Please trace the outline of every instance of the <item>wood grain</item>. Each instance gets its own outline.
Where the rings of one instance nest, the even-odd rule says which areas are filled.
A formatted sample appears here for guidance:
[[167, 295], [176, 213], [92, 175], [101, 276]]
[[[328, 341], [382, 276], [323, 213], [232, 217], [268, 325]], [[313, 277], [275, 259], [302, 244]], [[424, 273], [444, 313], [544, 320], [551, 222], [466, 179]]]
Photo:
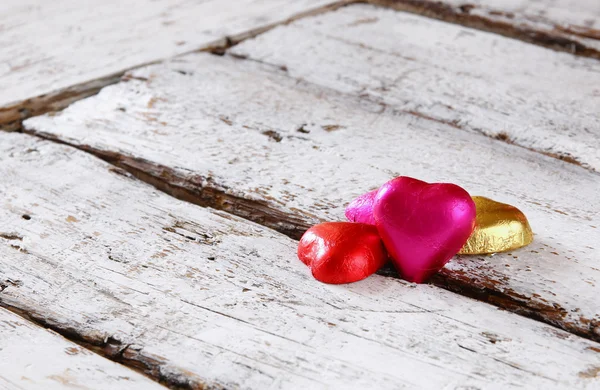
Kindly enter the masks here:
[[[52, 3], [35, 0], [5, 0], [0, 5], [0, 61], [0, 129], [18, 131], [24, 118], [62, 109], [72, 102], [94, 94], [102, 87], [113, 83], [128, 69], [192, 51], [221, 48], [262, 32], [278, 24], [359, 1], [355, 0], [270, 0], [266, 1], [240, 0], [233, 4], [215, 0], [177, 1], [162, 0], [94, 1], [83, 7], [75, 0], [66, 0]], [[546, 0], [531, 2], [520, 0], [476, 0], [466, 3], [461, 0], [368, 0], [372, 3], [497, 33], [579, 55], [600, 58], [600, 7], [596, 1]]]
[[569, 52], [577, 55], [600, 58], [600, 3], [595, 0], [540, 0], [536, 1], [518, 0], [474, 0], [470, 1], [458, 0], [368, 0], [369, 3], [386, 6], [398, 10], [412, 12], [446, 21], [500, 34], [557, 50]]
[[276, 24], [304, 15], [322, 11], [345, 3], [345, 1], [317, 0], [239, 0], [233, 3], [216, 0], [187, 1], [183, 0], [90, 0], [83, 6], [79, 0], [66, 0], [55, 2], [45, 2], [37, 0], [3, 0], [0, 7], [0, 122], [5, 129], [17, 129], [23, 118], [63, 108], [73, 101], [96, 93], [101, 87], [117, 81], [127, 69], [192, 51], [226, 46], [265, 30]]
[[296, 242], [283, 235], [231, 215], [178, 201], [132, 178], [128, 174], [83, 152], [20, 134], [0, 134], [0, 195], [4, 202], [0, 211], [0, 275], [9, 282], [0, 295], [2, 305], [23, 311], [42, 324], [102, 349], [107, 356], [141, 369], [174, 387], [195, 388], [349, 388], [496, 388], [531, 387], [556, 388], [593, 388], [600, 383], [600, 378], [588, 374], [600, 367], [598, 344], [557, 329], [429, 285], [416, 285], [376, 275], [362, 282], [343, 286], [325, 285], [314, 280], [295, 254]]
[[182, 199], [219, 208], [266, 225], [296, 238], [309, 226], [320, 221], [344, 220], [343, 209], [357, 195], [375, 188], [394, 176], [408, 175], [432, 182], [441, 181], [458, 183], [474, 195], [481, 195], [520, 207], [528, 217], [536, 235], [533, 245], [516, 251], [488, 257], [457, 257], [434, 282], [438, 285], [488, 301], [506, 309], [536, 318], [592, 339], [600, 340], [600, 311], [596, 297], [600, 280], [598, 236], [600, 176], [583, 168], [477, 134], [460, 131], [450, 125], [415, 116], [291, 77], [285, 69], [227, 56], [199, 54], [133, 71], [123, 83], [105, 88], [97, 96], [83, 100], [57, 115], [33, 118], [25, 122], [27, 131], [80, 147], [133, 172], [137, 176]]
[[4, 390], [38, 389], [43, 390], [54, 390], [71, 388], [84, 389], [163, 389], [165, 388], [138, 373], [95, 354], [65, 339], [56, 333], [42, 328], [0, 307], [0, 387]]
[[377, 102], [388, 107], [448, 124], [462, 130], [476, 132], [581, 165], [591, 170], [600, 171], [600, 64], [597, 60], [559, 53], [518, 41], [421, 17], [366, 5], [355, 5], [315, 17], [300, 20], [242, 43], [231, 50], [233, 54], [287, 69], [290, 76]]
[[[0, 76], [0, 126], [4, 129], [19, 129], [21, 119], [63, 108], [75, 100], [94, 94], [103, 86], [113, 83], [125, 70], [191, 51], [225, 46], [263, 31], [276, 24], [350, 3], [356, 0], [272, 0], [266, 1], [240, 0], [233, 4], [215, 0], [187, 1], [158, 0], [93, 1], [83, 8], [77, 0], [66, 0], [52, 3], [35, 0], [4, 0], [0, 6]], [[370, 0], [369, 2], [494, 32], [580, 55], [600, 58], [600, 6], [597, 1], [547, 0], [532, 2], [521, 0], [475, 0], [467, 2], [460, 0]]]

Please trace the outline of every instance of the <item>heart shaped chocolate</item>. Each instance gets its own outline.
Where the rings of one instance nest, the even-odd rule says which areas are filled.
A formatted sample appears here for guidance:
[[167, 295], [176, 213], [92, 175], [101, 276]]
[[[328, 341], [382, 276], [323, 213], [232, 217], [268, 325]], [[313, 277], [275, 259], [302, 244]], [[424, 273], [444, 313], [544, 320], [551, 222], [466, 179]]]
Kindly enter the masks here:
[[[472, 198], [476, 206], [476, 226], [473, 232], [463, 247], [458, 253], [468, 255], [496, 253], [516, 249], [530, 244], [533, 240], [533, 232], [525, 215], [520, 210], [513, 206], [495, 201], [491, 199], [479, 196], [473, 196]], [[346, 218], [353, 222], [375, 224], [373, 216], [373, 205], [378, 189], [359, 196], [348, 205], [345, 211]]]
[[355, 282], [363, 279], [374, 273], [386, 263], [387, 256], [376, 226], [366, 224], [343, 222], [330, 222], [316, 225], [306, 231], [302, 237], [298, 246], [298, 258], [310, 268], [315, 279], [325, 283], [338, 284]]
[[488, 198], [477, 196], [473, 197], [476, 208], [476, 226], [474, 231], [464, 246], [459, 252], [459, 254], [481, 254], [501, 252], [518, 248], [528, 245], [533, 241], [533, 233], [526, 217], [520, 210], [510, 205], [498, 202]]
[[398, 177], [384, 184], [376, 194], [373, 206], [373, 214], [378, 231], [393, 262], [401, 276], [408, 281], [422, 283], [439, 270], [463, 247], [475, 227], [476, 207], [469, 194], [462, 188], [454, 184], [438, 183], [431, 184], [408, 177]]
[[373, 205], [375, 197], [379, 189], [375, 189], [356, 198], [346, 207], [345, 211], [345, 215], [348, 220], [352, 222], [365, 223], [375, 225], [375, 221], [373, 215]]

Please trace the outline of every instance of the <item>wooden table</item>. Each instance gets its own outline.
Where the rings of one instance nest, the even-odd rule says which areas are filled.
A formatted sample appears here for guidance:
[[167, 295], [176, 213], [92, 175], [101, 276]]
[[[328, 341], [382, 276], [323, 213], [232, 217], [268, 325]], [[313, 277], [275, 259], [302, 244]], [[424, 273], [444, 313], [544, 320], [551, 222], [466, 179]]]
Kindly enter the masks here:
[[[365, 388], [374, 389], [505, 389], [509, 388], [600, 389], [600, 3], [596, 0], [471, 0], [375, 0], [371, 1], [297, 0], [182, 1], [178, 0], [75, 1], [4, 0], [0, 6], [0, 134], [0, 389], [149, 389], [163, 387], [193, 389]], [[457, 183], [472, 193], [516, 205], [527, 214], [536, 236], [530, 247], [490, 256], [457, 256], [426, 285], [404, 282], [391, 268], [350, 286], [317, 283], [296, 256], [297, 238], [315, 222], [344, 220], [343, 211], [349, 200], [398, 175]]]

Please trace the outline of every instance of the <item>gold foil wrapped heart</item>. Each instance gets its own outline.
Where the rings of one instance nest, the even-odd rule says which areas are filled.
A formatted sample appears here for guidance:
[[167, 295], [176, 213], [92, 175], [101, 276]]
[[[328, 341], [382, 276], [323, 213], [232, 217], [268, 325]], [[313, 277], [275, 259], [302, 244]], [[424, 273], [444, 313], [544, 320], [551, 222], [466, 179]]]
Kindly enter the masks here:
[[458, 254], [484, 254], [501, 252], [518, 248], [528, 245], [533, 241], [533, 233], [526, 217], [520, 210], [510, 205], [498, 202], [485, 197], [473, 196], [476, 208], [476, 228]]

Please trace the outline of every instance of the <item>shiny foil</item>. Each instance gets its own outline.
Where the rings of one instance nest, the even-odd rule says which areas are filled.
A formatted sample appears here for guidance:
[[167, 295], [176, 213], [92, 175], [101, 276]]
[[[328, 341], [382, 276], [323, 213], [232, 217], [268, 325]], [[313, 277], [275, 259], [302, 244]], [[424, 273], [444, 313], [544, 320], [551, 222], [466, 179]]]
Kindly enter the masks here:
[[345, 222], [329, 222], [316, 225], [306, 231], [299, 242], [297, 254], [299, 259], [309, 267], [314, 277], [321, 282], [333, 284], [339, 284], [355, 282], [363, 279], [374, 273], [386, 263], [388, 259], [381, 239], [375, 226], [366, 224]]
[[396, 268], [402, 277], [410, 282], [423, 283], [442, 268], [464, 245], [474, 230], [476, 217], [476, 206], [468, 193], [457, 185], [446, 183], [428, 183], [408, 177], [398, 177], [384, 184], [376, 194], [373, 204], [373, 215], [377, 229]]
[[529, 244], [533, 241], [533, 233], [526, 217], [520, 210], [510, 205], [498, 202], [485, 197], [475, 196], [473, 198], [476, 208], [476, 228], [463, 247], [458, 254], [486, 254], [506, 251], [522, 247]]
[[352, 222], [366, 223], [368, 224], [375, 225], [375, 221], [373, 215], [373, 204], [379, 188], [370, 192], [364, 194], [356, 198], [346, 207], [345, 211], [345, 215], [348, 220]]

